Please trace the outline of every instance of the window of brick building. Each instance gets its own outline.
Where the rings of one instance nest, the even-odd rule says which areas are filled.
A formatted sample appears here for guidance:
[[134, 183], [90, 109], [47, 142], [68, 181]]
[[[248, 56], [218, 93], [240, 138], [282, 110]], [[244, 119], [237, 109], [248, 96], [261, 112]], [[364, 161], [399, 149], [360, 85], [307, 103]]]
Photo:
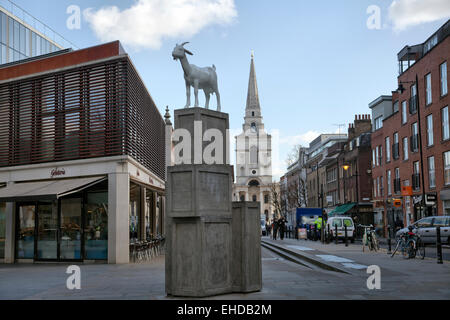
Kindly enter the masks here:
[[386, 149], [386, 162], [390, 162], [391, 160], [391, 150], [390, 141], [390, 137], [386, 137], [385, 139]]
[[430, 73], [425, 76], [425, 84], [426, 96], [425, 94], [426, 100], [426, 105], [430, 105], [432, 102], [432, 92], [431, 77], [431, 73]]
[[408, 102], [404, 101], [402, 103], [402, 124], [406, 124], [407, 122], [407, 115], [408, 117], [407, 110], [407, 103]]
[[427, 144], [428, 146], [432, 146], [434, 143], [433, 126], [433, 115], [431, 114], [426, 118], [427, 126]]
[[447, 78], [447, 62], [444, 63], [440, 65], [440, 73], [441, 91], [441, 96], [443, 96], [447, 95], [448, 91]]
[[445, 186], [450, 185], [450, 151], [448, 151], [444, 153], [444, 184], [447, 185]]
[[408, 138], [406, 137], [404, 138], [403, 139], [403, 158], [404, 160], [408, 160], [409, 159], [409, 155]]
[[449, 117], [449, 113], [448, 106], [447, 106], [443, 108], [441, 112], [442, 124], [442, 140], [448, 140], [450, 137], [450, 130]]
[[435, 161], [433, 156], [428, 158], [428, 164], [429, 182], [429, 186], [430, 188], [434, 188], [436, 187], [435, 170]]

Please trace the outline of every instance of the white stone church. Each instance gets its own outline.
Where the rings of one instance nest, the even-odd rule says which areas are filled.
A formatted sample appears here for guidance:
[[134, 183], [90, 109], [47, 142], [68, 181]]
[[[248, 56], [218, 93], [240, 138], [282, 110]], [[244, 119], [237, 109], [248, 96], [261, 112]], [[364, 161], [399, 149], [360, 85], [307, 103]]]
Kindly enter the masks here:
[[272, 173], [271, 149], [271, 136], [265, 132], [258, 91], [253, 54], [252, 53], [247, 102], [242, 133], [236, 137], [236, 182], [233, 187], [233, 201], [256, 201], [261, 203], [261, 217], [265, 217], [267, 221], [272, 221], [273, 211], [270, 198], [271, 196]]

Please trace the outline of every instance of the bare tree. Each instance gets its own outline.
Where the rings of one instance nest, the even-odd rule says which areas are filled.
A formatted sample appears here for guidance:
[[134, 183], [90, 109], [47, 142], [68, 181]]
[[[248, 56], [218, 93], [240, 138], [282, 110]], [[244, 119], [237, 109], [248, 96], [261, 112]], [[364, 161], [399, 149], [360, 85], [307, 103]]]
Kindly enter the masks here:
[[304, 147], [303, 146], [299, 144], [293, 147], [291, 151], [287, 156], [286, 161], [286, 163], [288, 167], [290, 166], [299, 160], [300, 149]]
[[270, 199], [272, 206], [274, 209], [274, 219], [277, 220], [281, 218], [282, 216], [285, 217], [283, 214], [282, 205], [282, 201], [280, 193], [280, 186], [279, 184], [274, 182], [275, 183], [270, 184], [270, 189], [271, 195]]

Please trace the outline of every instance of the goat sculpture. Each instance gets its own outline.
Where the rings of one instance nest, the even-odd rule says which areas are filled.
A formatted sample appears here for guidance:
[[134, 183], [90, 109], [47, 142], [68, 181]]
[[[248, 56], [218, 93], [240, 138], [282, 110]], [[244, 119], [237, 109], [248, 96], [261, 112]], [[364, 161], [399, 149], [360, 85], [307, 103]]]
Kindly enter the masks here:
[[187, 100], [185, 108], [189, 108], [191, 104], [191, 87], [194, 87], [195, 103], [194, 107], [199, 107], [198, 90], [203, 90], [205, 94], [206, 100], [205, 108], [209, 110], [210, 95], [215, 92], [217, 99], [217, 111], [221, 111], [220, 94], [219, 95], [217, 75], [215, 66], [203, 68], [197, 66], [189, 63], [186, 54], [193, 55], [190, 51], [183, 47], [190, 42], [186, 42], [180, 45], [177, 44], [172, 53], [174, 60], [180, 60], [184, 72], [184, 76], [186, 84], [186, 90]]

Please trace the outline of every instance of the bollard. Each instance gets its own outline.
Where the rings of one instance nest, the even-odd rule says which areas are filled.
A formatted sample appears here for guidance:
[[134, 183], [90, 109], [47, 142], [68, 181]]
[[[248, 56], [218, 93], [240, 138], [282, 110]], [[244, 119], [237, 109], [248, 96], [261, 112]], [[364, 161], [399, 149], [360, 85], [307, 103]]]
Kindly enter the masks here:
[[443, 264], [442, 249], [441, 237], [440, 226], [436, 227], [436, 237], [437, 255], [437, 263], [439, 264]]
[[347, 227], [348, 226], [344, 225], [344, 230], [345, 236], [344, 234], [345, 242], [345, 246], [348, 247], [348, 240], [347, 231]]
[[389, 254], [389, 256], [392, 252], [391, 251], [391, 228], [389, 224], [387, 228], [388, 232], [388, 250], [387, 254]]
[[331, 243], [330, 242], [330, 226], [331, 225], [327, 224], [327, 244]]
[[338, 228], [336, 223], [335, 228], [335, 243], [337, 246], [338, 242]]

